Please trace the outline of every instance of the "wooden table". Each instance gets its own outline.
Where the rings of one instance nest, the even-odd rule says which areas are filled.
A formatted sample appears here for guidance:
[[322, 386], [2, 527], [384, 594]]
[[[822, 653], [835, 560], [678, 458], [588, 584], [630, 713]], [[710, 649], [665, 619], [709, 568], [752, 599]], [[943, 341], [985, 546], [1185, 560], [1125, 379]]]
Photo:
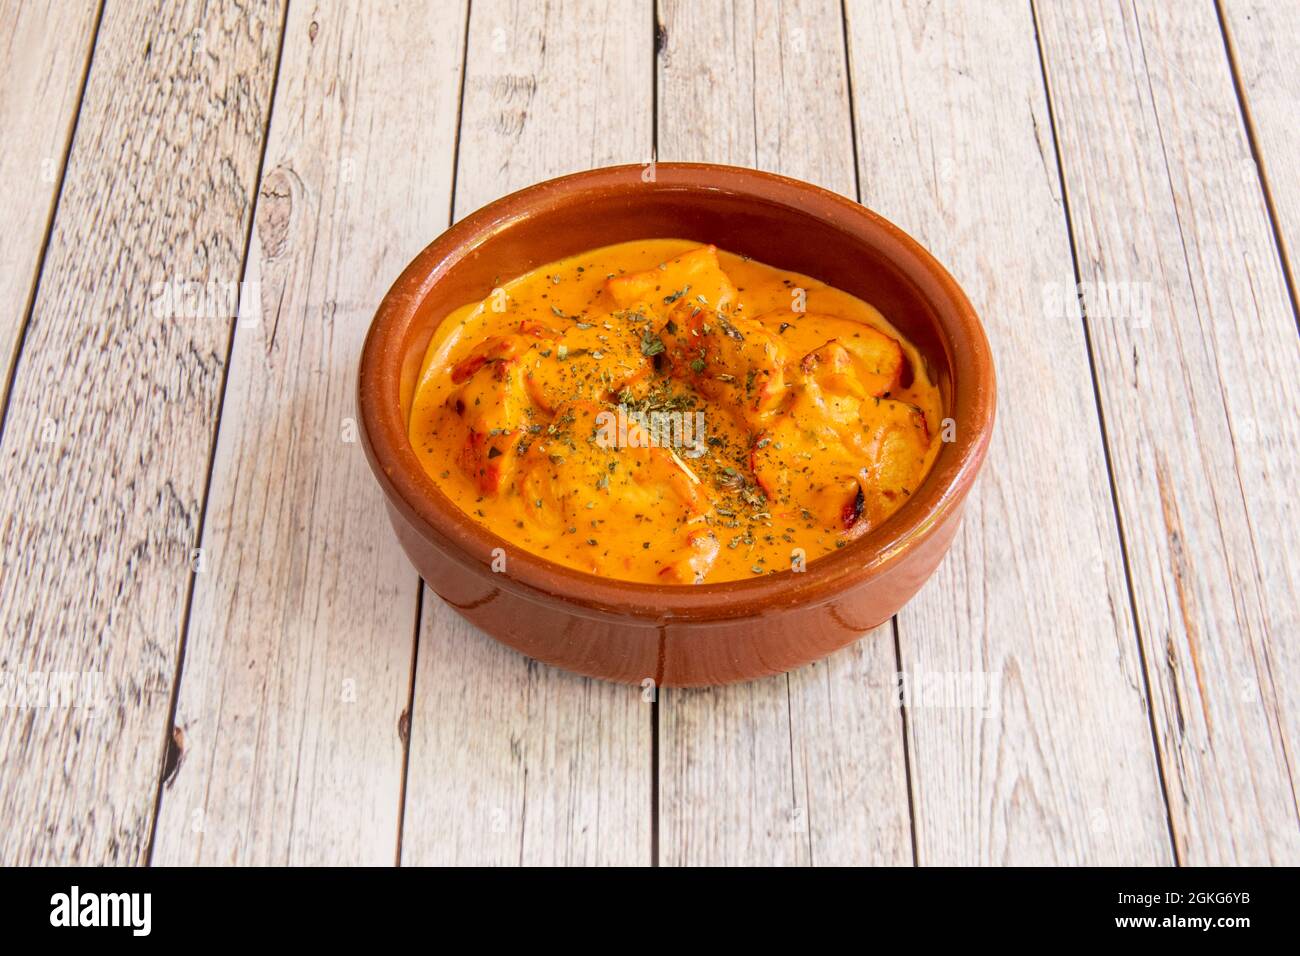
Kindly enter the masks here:
[[[1, 3], [0, 382], [4, 383], [0, 448], [0, 863], [1164, 864], [1300, 863], [1297, 781], [1300, 741], [1300, 378], [1295, 276], [1300, 237], [1300, 3], [1288, 2], [743, 2], [660, 0], [435, 3], [11, 2]], [[568, 171], [655, 158], [744, 164], [804, 178], [858, 199], [917, 236], [958, 277], [982, 315], [999, 362], [999, 429], [954, 548], [935, 577], [893, 622], [829, 659], [778, 678], [722, 689], [660, 693], [584, 680], [522, 658], [468, 626], [422, 587], [394, 541], [356, 439], [353, 397], [357, 352], [376, 303], [404, 264], [452, 221], [510, 190]], [[978, 701], [926, 693], [899, 707], [899, 673], [916, 688], [976, 681]], [[39, 697], [50, 676], [76, 679], [77, 693]]]

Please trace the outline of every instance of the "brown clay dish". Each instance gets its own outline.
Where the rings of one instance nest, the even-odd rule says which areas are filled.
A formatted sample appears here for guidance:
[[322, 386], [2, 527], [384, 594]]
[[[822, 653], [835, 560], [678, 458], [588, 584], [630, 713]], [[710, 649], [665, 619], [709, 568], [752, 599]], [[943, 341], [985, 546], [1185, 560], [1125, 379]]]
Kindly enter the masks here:
[[[671, 686], [720, 684], [778, 673], [827, 655], [893, 616], [933, 572], [957, 532], [963, 503], [982, 462], [993, 427], [996, 385], [988, 343], [973, 309], [951, 276], [909, 236], [870, 210], [816, 186], [758, 171], [715, 165], [660, 163], [649, 182], [641, 165], [598, 169], [542, 183], [496, 201], [456, 224], [419, 254], [387, 293], [373, 321], [361, 356], [358, 401], [363, 444], [400, 543], [428, 585], [463, 616], [507, 645], [542, 661], [603, 679]], [[795, 571], [699, 586], [643, 584], [606, 579], [565, 567], [510, 545], [461, 512], [428, 477], [409, 442], [407, 424], [415, 380], [432, 333], [444, 316], [467, 301], [483, 298], [502, 281], [564, 256], [619, 242], [658, 237], [690, 238], [817, 278], [875, 305], [921, 352], [941, 390], [955, 440], [944, 444], [925, 482], [893, 516], [846, 547]], [[491, 570], [496, 547], [508, 554], [505, 573]]]

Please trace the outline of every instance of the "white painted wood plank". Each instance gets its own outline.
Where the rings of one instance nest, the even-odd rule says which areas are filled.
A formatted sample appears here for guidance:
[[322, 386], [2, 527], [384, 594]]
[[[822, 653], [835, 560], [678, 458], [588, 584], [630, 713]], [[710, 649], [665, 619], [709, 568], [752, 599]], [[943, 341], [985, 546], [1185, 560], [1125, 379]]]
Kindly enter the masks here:
[[1300, 48], [1300, 4], [1271, 2], [1265, 0], [1226, 0], [1221, 5], [1226, 36], [1232, 48], [1242, 95], [1260, 156], [1262, 174], [1268, 186], [1293, 282], [1300, 253], [1300, 179], [1295, 173], [1300, 163], [1300, 128], [1295, 120], [1300, 113], [1300, 72], [1295, 65]]
[[[426, 587], [419, 644], [402, 849], [403, 863], [648, 864], [651, 856], [651, 709], [640, 689], [584, 679], [527, 660], [467, 624]], [[541, 4], [492, 0], [472, 4], [455, 203], [457, 219], [509, 191], [567, 172], [616, 163], [649, 161], [652, 147], [652, 15], [644, 0], [566, 0]]]
[[[895, 864], [912, 862], [901, 717], [891, 687], [896, 664], [891, 628], [888, 624], [826, 660], [780, 677], [720, 689], [664, 690], [660, 716], [660, 859], [663, 864]], [[830, 0], [800, 4], [674, 2], [659, 5], [666, 43], [659, 62], [659, 157], [666, 161], [710, 161], [756, 167], [801, 178], [853, 197], [855, 189], [843, 25], [840, 5]]]
[[204, 572], [197, 578], [175, 725], [184, 750], [164, 789], [154, 861], [162, 863], [321, 864], [390, 864], [396, 859], [404, 744], [399, 728], [410, 687], [418, 579], [391, 535], [383, 505], [358, 445], [354, 403], [356, 364], [372, 314], [394, 276], [448, 221], [464, 32], [464, 5], [439, 13], [400, 3], [362, 6], [303, 2], [291, 6], [247, 269], [250, 293], [261, 297], [261, 320], [237, 326], [204, 531]]
[[0, 829], [0, 859], [7, 863], [140, 863], [147, 853], [179, 641], [232, 316], [215, 305], [206, 315], [182, 319], [160, 302], [166, 283], [238, 281], [283, 15], [280, 4], [249, 3], [237, 17], [216, 6], [121, 2], [105, 10], [60, 203], [0, 446], [0, 633], [5, 634], [2, 668], [9, 673], [100, 672], [101, 706], [93, 710], [0, 708], [0, 819], [22, 823]]
[[0, 261], [5, 266], [0, 272], [0, 383], [6, 383], [37, 276], [37, 269], [77, 111], [81, 87], [93, 45], [98, 3], [74, 2], [45, 5], [6, 0], [0, 4], [0, 129], [10, 131], [0, 146]]
[[1073, 286], [1073, 268], [1031, 11], [1025, 3], [850, 3], [848, 17], [863, 200], [923, 242], [963, 285], [987, 327], [999, 378], [998, 422], [984, 471], [967, 505], [964, 525], [939, 572], [898, 617], [905, 679], [923, 691], [950, 684], [966, 693], [952, 707], [941, 692], [915, 702], [907, 711], [919, 864], [1143, 864], [1171, 862], [1166, 812], [1157, 769], [1082, 326], [1075, 319], [1044, 314], [1044, 288]]
[[[1295, 757], [1300, 735], [1300, 564], [1295, 545], [1300, 512], [1294, 496], [1300, 484], [1300, 356], [1295, 321], [1212, 2], [1168, 5], [1039, 4], [1042, 34], [1115, 477], [1180, 859], [1186, 864], [1255, 865], [1300, 863]], [[1134, 285], [1148, 297], [1141, 309], [1124, 308], [1123, 286]]]

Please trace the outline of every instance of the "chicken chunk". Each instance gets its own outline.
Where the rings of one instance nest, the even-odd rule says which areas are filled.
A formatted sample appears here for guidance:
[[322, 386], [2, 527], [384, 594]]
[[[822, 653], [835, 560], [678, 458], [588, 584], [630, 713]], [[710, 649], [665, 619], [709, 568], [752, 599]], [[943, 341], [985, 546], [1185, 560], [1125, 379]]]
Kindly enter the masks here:
[[706, 397], [723, 400], [725, 404], [742, 410], [747, 419], [760, 420], [778, 406], [784, 397], [786, 353], [784, 346], [765, 326], [739, 315], [726, 315], [684, 299], [673, 308], [659, 333], [672, 374], [688, 382]]
[[831, 341], [805, 356], [800, 363], [801, 379], [788, 406], [755, 441], [750, 458], [756, 481], [767, 496], [774, 513], [790, 519], [807, 512], [826, 525], [837, 527], [853, 536], [879, 524], [911, 493], [923, 475], [931, 442], [925, 414], [915, 406], [870, 394], [880, 381], [872, 378], [865, 385], [857, 373], [860, 366], [840, 343]]
[[634, 331], [615, 319], [605, 317], [591, 322], [570, 322], [560, 331], [548, 331], [543, 343], [530, 350], [527, 359], [528, 372], [526, 380], [530, 396], [541, 409], [550, 415], [565, 401], [581, 400], [603, 403], [632, 384], [647, 379], [653, 371], [652, 361], [644, 352]]
[[531, 409], [524, 380], [524, 364], [518, 356], [519, 342], [513, 337], [486, 341], [482, 350], [452, 368], [452, 381], [461, 385], [446, 401], [461, 432], [458, 465], [483, 494], [496, 494], [510, 481], [517, 458], [517, 439], [529, 422]]
[[[756, 317], [754, 321], [769, 329], [780, 329], [802, 322], [811, 322], [824, 334], [831, 333], [829, 340], [835, 343], [851, 357], [854, 376], [867, 395], [883, 397], [910, 383], [911, 371], [905, 354], [899, 341], [886, 333], [864, 323], [829, 315], [778, 310]], [[824, 356], [817, 356], [814, 361], [820, 360]]]
[[[519, 487], [529, 521], [553, 535], [595, 573], [630, 570], [642, 567], [669, 579], [687, 582], [702, 581], [718, 553], [717, 541], [706, 522], [713, 503], [698, 479], [670, 449], [652, 446], [644, 434], [631, 434], [641, 427], [634, 422], [625, 422], [626, 436], [617, 435], [616, 413], [592, 403], [579, 401], [560, 406], [553, 421], [527, 451], [521, 464]], [[636, 532], [656, 539], [656, 547], [641, 549], [615, 548], [601, 542]]]
[[618, 310], [628, 310], [640, 307], [651, 313], [663, 315], [679, 300], [688, 298], [716, 310], [732, 313], [739, 305], [739, 297], [736, 289], [720, 266], [715, 245], [706, 245], [686, 252], [654, 269], [607, 279], [606, 287]]

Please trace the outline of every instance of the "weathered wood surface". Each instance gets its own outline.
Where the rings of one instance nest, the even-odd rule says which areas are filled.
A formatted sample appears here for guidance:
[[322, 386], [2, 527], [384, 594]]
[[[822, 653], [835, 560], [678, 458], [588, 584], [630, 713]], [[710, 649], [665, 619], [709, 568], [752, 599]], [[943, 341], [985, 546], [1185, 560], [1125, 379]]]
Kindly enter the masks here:
[[0, 260], [0, 407], [34, 289], [42, 252], [71, 140], [98, 17], [98, 3], [74, 2], [42, 5], [6, 0], [0, 7], [0, 129], [9, 131], [0, 158]]
[[235, 336], [203, 536], [203, 572], [197, 576], [176, 716], [177, 766], [164, 785], [155, 861], [259, 864], [390, 863], [395, 860], [405, 746], [402, 716], [408, 704], [419, 579], [397, 546], [358, 443], [354, 398], [357, 356], [378, 300], [411, 257], [447, 225], [464, 35], [464, 6], [436, 18], [411, 4], [351, 5], [293, 3], [290, 10], [246, 273], [249, 294], [258, 297], [261, 312], [242, 315]]
[[172, 309], [165, 294], [178, 283], [239, 280], [283, 14], [276, 3], [251, 3], [238, 14], [213, 6], [121, 2], [109, 4], [103, 15], [66, 176], [0, 443], [0, 633], [4, 634], [3, 668], [11, 672], [100, 672], [100, 702], [96, 708], [0, 709], [0, 860], [6, 862], [139, 863], [147, 854], [188, 590], [229, 338], [230, 312], [191, 303]]
[[1300, 178], [1295, 175], [1300, 162], [1300, 129], [1295, 120], [1300, 107], [1300, 73], [1295, 62], [1300, 45], [1300, 4], [1271, 2], [1267, 0], [1226, 0], [1220, 6], [1226, 39], [1233, 54], [1237, 83], [1244, 107], [1244, 117], [1254, 138], [1263, 179], [1281, 240], [1295, 308], [1296, 261], [1300, 256]]
[[[998, 373], [998, 422], [985, 469], [968, 501], [963, 528], [938, 572], [898, 617], [902, 670], [922, 698], [906, 711], [919, 864], [1145, 864], [1171, 861], [1164, 800], [1152, 748], [1142, 677], [1082, 326], [1075, 319], [1044, 313], [1044, 289], [1074, 286], [1071, 252], [1031, 11], [1025, 4], [854, 4], [847, 9], [863, 202], [896, 222], [928, 247], [961, 282], [988, 330]], [[940, 692], [927, 700], [925, 688], [964, 681], [970, 695], [951, 707]]]
[[[696, 690], [665, 690], [661, 702], [659, 756], [660, 862], [666, 865], [910, 863], [912, 854], [901, 715], [890, 688], [897, 667], [890, 624], [838, 654], [789, 675], [733, 687]], [[856, 190], [842, 14], [838, 3], [828, 1], [804, 4], [694, 3], [672, 1], [659, 4], [664, 45], [659, 58], [658, 156], [665, 161], [701, 161], [753, 166], [801, 178], [853, 197]]]
[[[639, 689], [588, 680], [533, 663], [470, 627], [426, 588], [418, 650], [402, 848], [403, 863], [648, 864], [651, 860], [652, 804], [652, 708]], [[565, 2], [474, 2], [471, 13], [455, 200], [457, 218], [504, 194], [537, 181], [592, 166], [649, 161], [652, 147], [651, 5], [639, 0]]]
[[1295, 757], [1300, 735], [1300, 562], [1295, 550], [1300, 472], [1300, 353], [1293, 314], [1214, 7], [1208, 3], [1122, 6], [1039, 4], [1042, 36], [1116, 487], [1179, 859], [1187, 865], [1300, 863]]
[[[35, 673], [102, 674], [85, 707], [0, 707], [0, 863], [134, 863], [165, 863], [1300, 863], [1295, 787], [1300, 681], [1297, 519], [1300, 359], [1292, 288], [1300, 219], [1296, 6], [1256, 0], [1160, 4], [562, 0], [366, 5], [351, 3], [165, 4], [110, 0], [105, 4], [0, 5], [0, 117], [24, 133], [1, 142], [0, 382], [14, 373], [0, 444], [0, 656], [6, 694]], [[402, 265], [449, 222], [514, 189], [580, 168], [652, 159], [726, 161], [784, 172], [860, 198], [925, 243], [965, 286], [988, 327], [1000, 374], [998, 431], [956, 544], [938, 574], [894, 622], [837, 655], [784, 677], [726, 689], [645, 695], [539, 666], [490, 641], [424, 589], [393, 543], [350, 423], [356, 355], [373, 306]], [[229, 289], [243, 278], [258, 306], [235, 328]], [[897, 670], [914, 696], [898, 709]], [[1086, 319], [1071, 305], [1081, 279]]]

